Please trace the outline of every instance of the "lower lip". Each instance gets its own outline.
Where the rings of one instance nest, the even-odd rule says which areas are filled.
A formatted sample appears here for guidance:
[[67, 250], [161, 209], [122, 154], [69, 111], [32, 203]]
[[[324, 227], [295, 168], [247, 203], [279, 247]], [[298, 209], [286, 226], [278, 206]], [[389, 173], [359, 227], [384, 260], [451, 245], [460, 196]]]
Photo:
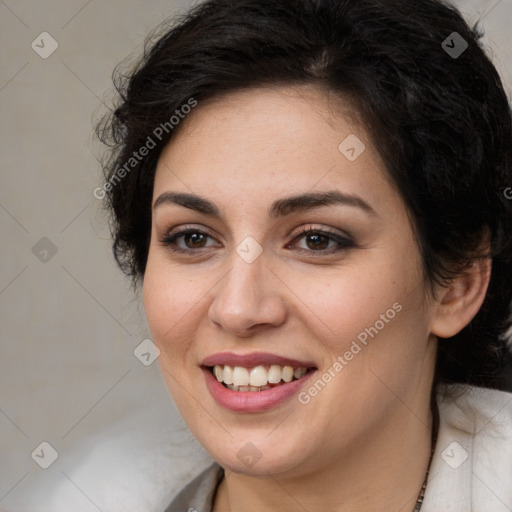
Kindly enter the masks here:
[[217, 403], [227, 409], [237, 412], [262, 412], [281, 404], [299, 391], [316, 371], [316, 370], [311, 371], [301, 378], [263, 391], [255, 391], [243, 392], [230, 390], [218, 381], [209, 369], [202, 368], [208, 389]]

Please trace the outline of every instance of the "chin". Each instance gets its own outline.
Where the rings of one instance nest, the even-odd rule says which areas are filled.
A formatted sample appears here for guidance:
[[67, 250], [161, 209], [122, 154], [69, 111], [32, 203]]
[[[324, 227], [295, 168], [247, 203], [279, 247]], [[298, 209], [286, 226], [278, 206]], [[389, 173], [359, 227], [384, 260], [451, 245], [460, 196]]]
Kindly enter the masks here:
[[[258, 476], [294, 473], [298, 470], [303, 470], [306, 460], [303, 443], [298, 439], [290, 442], [290, 446], [277, 445], [264, 438], [267, 434], [260, 438], [253, 436], [252, 441], [247, 437], [243, 440], [234, 441], [231, 446], [220, 452], [217, 444], [213, 450], [208, 450], [213, 459], [226, 470], [239, 474]], [[230, 451], [229, 455], [225, 456], [228, 449]]]

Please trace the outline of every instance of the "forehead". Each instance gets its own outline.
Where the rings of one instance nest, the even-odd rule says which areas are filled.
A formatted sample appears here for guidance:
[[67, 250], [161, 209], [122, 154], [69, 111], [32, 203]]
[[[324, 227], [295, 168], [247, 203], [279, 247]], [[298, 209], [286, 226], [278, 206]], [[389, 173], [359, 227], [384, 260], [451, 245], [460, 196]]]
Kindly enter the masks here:
[[277, 197], [308, 191], [321, 191], [336, 188], [348, 193], [364, 194], [371, 200], [391, 192], [384, 165], [373, 146], [363, 125], [359, 121], [348, 103], [328, 92], [311, 86], [243, 90], [199, 105], [180, 123], [179, 129], [164, 150], [158, 162], [154, 191], [154, 197], [169, 189], [204, 195], [205, 189], [211, 197], [222, 199], [228, 197], [232, 200], [267, 204]]

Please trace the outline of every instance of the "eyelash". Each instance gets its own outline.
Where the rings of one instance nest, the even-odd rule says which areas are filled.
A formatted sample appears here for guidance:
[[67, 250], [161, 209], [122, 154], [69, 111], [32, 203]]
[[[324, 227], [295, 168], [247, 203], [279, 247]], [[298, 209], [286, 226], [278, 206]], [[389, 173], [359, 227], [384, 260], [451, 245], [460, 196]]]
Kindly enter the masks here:
[[[310, 249], [297, 249], [301, 252], [306, 252], [313, 256], [326, 256], [346, 250], [355, 246], [354, 242], [350, 237], [341, 235], [330, 231], [310, 227], [302, 227], [292, 240], [293, 243], [309, 235], [318, 235], [326, 237], [340, 245], [334, 248], [315, 251]], [[200, 234], [212, 238], [209, 234], [193, 227], [188, 227], [171, 235], [167, 235], [160, 240], [160, 244], [168, 248], [174, 252], [181, 253], [189, 253], [196, 252], [209, 247], [202, 247], [195, 249], [183, 249], [177, 247], [176, 240], [188, 234]]]

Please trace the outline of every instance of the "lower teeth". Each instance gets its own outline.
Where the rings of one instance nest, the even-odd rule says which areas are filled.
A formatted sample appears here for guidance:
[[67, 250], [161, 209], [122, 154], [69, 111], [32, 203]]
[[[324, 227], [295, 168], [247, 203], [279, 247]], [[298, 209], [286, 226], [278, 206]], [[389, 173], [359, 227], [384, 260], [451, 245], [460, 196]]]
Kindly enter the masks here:
[[[279, 384], [266, 385], [258, 387], [254, 386], [234, 386], [236, 385], [222, 383], [223, 386], [230, 390], [235, 391], [244, 392], [263, 391], [286, 383], [282, 381], [283, 382], [277, 383]], [[298, 379], [293, 378], [292, 382]]]

